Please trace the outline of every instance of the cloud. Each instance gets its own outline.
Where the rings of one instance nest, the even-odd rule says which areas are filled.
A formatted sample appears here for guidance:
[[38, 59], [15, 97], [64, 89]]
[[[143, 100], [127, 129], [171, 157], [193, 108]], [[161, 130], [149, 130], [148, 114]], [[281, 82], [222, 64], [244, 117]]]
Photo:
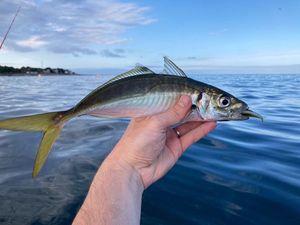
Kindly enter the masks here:
[[55, 53], [61, 54], [70, 53], [74, 56], [77, 57], [81, 55], [96, 55], [97, 53], [97, 52], [88, 48], [80, 47], [72, 45], [69, 44], [64, 46], [58, 45], [53, 44], [49, 50]]
[[34, 48], [39, 48], [43, 46], [47, 45], [47, 42], [40, 39], [42, 38], [38, 36], [33, 36], [27, 39], [23, 40], [21, 40], [16, 42], [17, 45], [22, 47], [36, 49]]
[[124, 58], [125, 56], [124, 57], [125, 50], [121, 49], [117, 49], [113, 50], [106, 49], [101, 52], [103, 56], [107, 57], [118, 58]]
[[123, 36], [124, 32], [133, 27], [148, 25], [156, 21], [146, 15], [150, 8], [132, 3], [122, 2], [119, 0], [78, 0], [74, 1], [68, 0], [41, 0], [37, 1], [23, 0], [2, 0], [0, 3], [0, 33], [3, 37], [18, 7], [22, 7], [10, 33], [6, 43], [8, 47], [17, 51], [44, 49], [55, 53], [86, 54], [95, 54], [93, 47], [99, 45], [112, 45], [128, 41]]

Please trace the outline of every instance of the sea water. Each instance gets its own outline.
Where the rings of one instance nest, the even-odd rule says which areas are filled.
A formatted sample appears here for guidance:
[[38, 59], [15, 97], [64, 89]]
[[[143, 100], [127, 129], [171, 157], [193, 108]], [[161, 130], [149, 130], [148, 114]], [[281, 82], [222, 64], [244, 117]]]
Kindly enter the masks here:
[[[265, 117], [264, 122], [254, 119], [243, 121], [220, 122], [215, 130], [203, 139], [191, 146], [174, 167], [165, 177], [147, 189], [143, 196], [141, 224], [145, 225], [226, 224], [239, 224], [243, 225], [258, 224], [300, 224], [300, 75], [262, 75], [194, 75], [193, 78], [219, 87], [247, 102], [252, 109]], [[127, 125], [129, 120], [86, 117], [79, 117], [67, 123], [63, 130], [39, 176], [34, 179], [30, 178], [35, 156], [42, 133], [34, 132], [24, 132], [0, 131], [0, 224], [70, 224], [83, 201], [91, 181], [100, 164], [118, 141]], [[107, 80], [109, 76], [51, 76], [37, 77], [21, 76], [19, 77], [0, 77], [0, 119], [19, 116], [67, 109], [73, 106], [92, 90]]]

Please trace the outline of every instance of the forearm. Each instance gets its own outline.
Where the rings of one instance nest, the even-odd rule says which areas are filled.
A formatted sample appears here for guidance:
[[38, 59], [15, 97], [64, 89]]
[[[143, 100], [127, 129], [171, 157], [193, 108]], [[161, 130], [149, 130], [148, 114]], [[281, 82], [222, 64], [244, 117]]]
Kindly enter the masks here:
[[81, 224], [87, 225], [91, 224], [112, 225], [117, 225], [126, 224], [135, 225], [140, 224], [141, 201], [144, 188], [140, 177], [137, 171], [130, 167], [121, 165], [114, 160], [109, 156], [102, 164], [100, 168], [96, 174], [92, 183], [90, 189], [84, 202], [73, 223], [74, 224]]

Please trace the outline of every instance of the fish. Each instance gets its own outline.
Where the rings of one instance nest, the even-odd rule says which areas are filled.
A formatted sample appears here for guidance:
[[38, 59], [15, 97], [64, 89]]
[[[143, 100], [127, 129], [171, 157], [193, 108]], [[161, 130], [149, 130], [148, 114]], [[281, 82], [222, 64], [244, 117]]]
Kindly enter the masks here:
[[155, 73], [147, 67], [139, 65], [132, 69], [113, 78], [100, 86], [91, 92], [72, 108], [67, 110], [12, 118], [0, 121], [0, 129], [19, 131], [26, 131], [43, 132], [43, 136], [37, 152], [32, 173], [32, 177], [36, 177], [42, 168], [55, 142], [59, 136], [64, 125], [73, 118], [79, 116], [88, 115], [98, 117], [121, 118], [134, 118], [148, 116], [167, 111], [170, 107], [174, 106], [182, 95], [187, 95], [191, 97], [192, 105], [190, 112], [183, 122], [190, 121], [215, 121], [246, 120], [252, 117], [263, 119], [261, 115], [249, 109], [248, 105], [243, 101], [220, 89], [211, 85], [189, 78], [177, 65], [168, 58], [164, 56], [164, 69], [162, 73]]

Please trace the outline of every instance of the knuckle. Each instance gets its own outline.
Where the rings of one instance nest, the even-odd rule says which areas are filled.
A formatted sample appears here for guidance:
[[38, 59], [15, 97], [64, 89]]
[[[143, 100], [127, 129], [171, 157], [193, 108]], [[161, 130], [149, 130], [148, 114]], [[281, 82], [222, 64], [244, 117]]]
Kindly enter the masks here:
[[164, 120], [162, 117], [153, 117], [152, 120], [151, 125], [154, 127], [159, 127], [163, 124]]
[[171, 112], [173, 116], [176, 120], [181, 120], [185, 117], [184, 116], [181, 110], [178, 109], [178, 107], [173, 107], [175, 108], [172, 108]]

